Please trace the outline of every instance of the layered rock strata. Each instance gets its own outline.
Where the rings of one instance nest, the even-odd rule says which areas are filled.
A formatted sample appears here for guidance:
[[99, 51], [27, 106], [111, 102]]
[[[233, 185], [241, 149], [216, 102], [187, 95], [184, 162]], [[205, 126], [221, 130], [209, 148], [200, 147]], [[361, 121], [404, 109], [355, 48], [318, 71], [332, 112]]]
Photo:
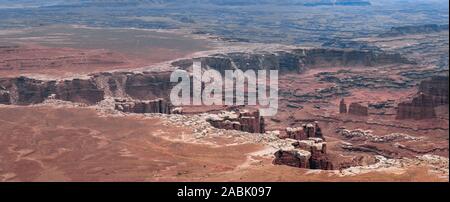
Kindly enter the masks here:
[[283, 151], [285, 150], [280, 150], [275, 153], [275, 159], [273, 160], [273, 164], [278, 165], [285, 165], [293, 167], [304, 168], [308, 168], [310, 167], [309, 160], [311, 157], [311, 153], [303, 150], [293, 149], [295, 150]]
[[431, 78], [423, 81], [419, 85], [419, 92], [412, 100], [399, 103], [397, 110], [397, 119], [414, 119], [416, 120], [431, 119], [436, 117], [435, 107], [443, 105], [448, 105], [449, 101], [449, 76], [435, 76]]
[[301, 127], [293, 128], [290, 127], [286, 128], [286, 132], [287, 138], [293, 139], [296, 140], [305, 140], [309, 138], [324, 138], [320, 127], [317, 122], [313, 123], [303, 124], [302, 125]]
[[91, 77], [86, 79], [58, 80], [38, 80], [25, 77], [9, 78], [0, 78], [0, 84], [1, 96], [0, 101], [5, 104], [11, 104], [24, 105], [40, 103], [44, 101], [49, 96], [54, 94], [56, 99], [67, 101], [78, 102], [88, 104], [95, 104], [104, 99], [105, 96], [116, 97], [128, 97], [141, 100], [150, 100], [160, 98], [168, 99], [170, 91], [175, 84], [170, 82], [170, 76], [171, 72], [148, 72], [138, 73], [116, 72], [114, 73], [102, 73], [91, 75]]
[[428, 95], [432, 98], [434, 107], [435, 106], [437, 106], [449, 104], [449, 77], [447, 76], [435, 76], [431, 78], [423, 81], [419, 84], [419, 92], [421, 92]]
[[348, 113], [347, 108], [347, 104], [346, 104], [344, 99], [341, 99], [339, 106], [339, 110], [340, 114], [346, 114]]
[[[91, 74], [88, 78], [61, 80], [41, 80], [24, 77], [6, 78], [0, 78], [0, 102], [4, 104], [13, 104], [24, 105], [41, 103], [50, 95], [54, 94], [57, 99], [88, 104], [95, 104], [100, 101], [106, 96], [113, 97], [128, 97], [139, 100], [150, 100], [160, 98], [168, 98], [171, 90], [177, 83], [170, 82], [171, 71], [165, 72], [108, 72]], [[215, 69], [220, 71], [240, 69], [244, 71], [251, 69], [256, 70], [278, 70], [282, 73], [300, 73], [311, 68], [327, 66], [373, 66], [377, 65], [405, 63], [409, 64], [413, 62], [397, 54], [380, 52], [338, 49], [312, 48], [297, 49], [274, 51], [258, 51], [253, 53], [239, 52], [216, 54], [199, 58], [180, 60], [172, 63], [173, 68], [189, 69], [195, 59], [200, 60], [205, 69]]]
[[399, 119], [413, 119], [418, 120], [435, 118], [436, 117], [436, 113], [434, 108], [433, 99], [431, 96], [426, 94], [421, 93], [415, 97], [410, 101], [403, 102], [398, 104], [397, 114], [396, 118]]
[[202, 68], [207, 69], [214, 69], [224, 73], [225, 70], [233, 70], [238, 69], [245, 71], [250, 69], [257, 70], [278, 70], [282, 73], [289, 73], [296, 72], [300, 73], [310, 68], [330, 66], [373, 66], [387, 64], [413, 64], [414, 62], [407, 59], [398, 54], [394, 53], [379, 52], [360, 50], [336, 49], [313, 48], [307, 49], [297, 49], [278, 51], [263, 51], [252, 53], [240, 52], [236, 52], [221, 54], [215, 54], [208, 56], [190, 59], [179, 60], [172, 63], [172, 65], [179, 68], [188, 70], [192, 65], [194, 60], [201, 61]]
[[252, 133], [264, 133], [265, 129], [264, 118], [260, 116], [259, 110], [252, 111], [242, 110], [233, 111], [232, 112], [224, 111], [219, 114], [215, 115], [210, 115], [206, 120], [214, 127], [222, 129], [237, 130]]
[[115, 108], [116, 110], [128, 113], [155, 113], [170, 114], [171, 112], [171, 108], [169, 103], [164, 99], [159, 99], [143, 101], [133, 101], [125, 99], [115, 99]]
[[275, 158], [272, 162], [276, 165], [285, 165], [294, 167], [311, 169], [332, 170], [334, 166], [327, 155], [327, 150], [326, 143], [320, 138], [309, 138], [309, 139], [298, 141], [292, 144], [296, 148], [292, 150], [280, 150], [275, 153]]
[[368, 111], [368, 107], [363, 105], [360, 103], [351, 103], [348, 110], [348, 114], [360, 116], [367, 116], [369, 115]]

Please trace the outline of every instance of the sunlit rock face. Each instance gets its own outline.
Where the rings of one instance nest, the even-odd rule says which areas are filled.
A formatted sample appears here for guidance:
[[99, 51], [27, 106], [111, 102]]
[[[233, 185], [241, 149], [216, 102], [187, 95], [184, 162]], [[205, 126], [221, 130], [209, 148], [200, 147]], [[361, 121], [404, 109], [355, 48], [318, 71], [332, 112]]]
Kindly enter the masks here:
[[141, 101], [143, 100], [135, 100], [119, 99], [115, 99], [115, 108], [116, 110], [128, 113], [153, 113], [170, 114], [171, 112], [171, 107], [169, 103], [164, 99], [147, 100]]
[[244, 110], [240, 110], [235, 112], [231, 112], [225, 111], [221, 113], [216, 115], [212, 113], [208, 118], [207, 116], [207, 121], [213, 126], [217, 128], [231, 130], [237, 130], [252, 133], [265, 133], [265, 127], [264, 118], [260, 115], [259, 110], [251, 111]]

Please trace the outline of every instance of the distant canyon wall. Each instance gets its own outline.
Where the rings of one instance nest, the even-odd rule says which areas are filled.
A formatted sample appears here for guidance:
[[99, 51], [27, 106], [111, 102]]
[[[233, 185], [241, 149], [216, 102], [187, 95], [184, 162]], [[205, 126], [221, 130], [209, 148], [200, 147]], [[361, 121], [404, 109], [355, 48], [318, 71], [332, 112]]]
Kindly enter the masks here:
[[226, 70], [240, 69], [244, 71], [251, 69], [256, 70], [278, 70], [282, 73], [292, 73], [294, 72], [301, 73], [308, 69], [320, 67], [334, 67], [339, 66], [343, 67], [360, 66], [366, 66], [370, 67], [388, 64], [415, 64], [415, 62], [409, 60], [397, 53], [375, 52], [376, 51], [333, 49], [316, 48], [312, 49], [296, 49], [289, 51], [264, 52], [250, 53], [239, 52], [223, 54], [216, 54], [204, 57], [180, 60], [172, 63], [171, 65], [187, 70], [192, 66], [194, 60], [201, 61], [203, 68], [209, 68], [217, 70], [222, 73]]
[[[160, 98], [169, 99], [170, 90], [178, 83], [171, 83], [170, 78], [171, 72], [148, 72], [138, 73], [128, 72], [98, 73], [91, 75], [89, 79], [77, 79], [56, 81], [45, 81], [25, 77], [9, 78], [0, 78], [0, 104], [9, 104], [24, 105], [40, 103], [50, 96], [63, 100], [68, 101], [90, 104], [94, 104], [104, 99], [105, 96], [118, 97], [126, 97], [141, 100], [152, 100]], [[364, 51], [347, 50], [337, 49], [325, 49], [317, 48], [315, 49], [298, 49], [286, 51], [247, 53], [241, 52], [222, 54], [217, 54], [199, 58], [194, 58], [202, 61], [203, 67], [207, 69], [211, 68], [219, 71], [223, 73], [226, 70], [240, 69], [244, 71], [251, 69], [260, 70], [279, 70], [281, 74], [286, 73], [301, 73], [308, 69], [317, 67], [354, 66], [374, 66], [386, 64], [395, 64], [414, 63], [397, 54], [383, 53]], [[192, 65], [194, 59], [183, 59], [172, 63], [174, 67], [188, 70]]]
[[129, 97], [135, 99], [150, 100], [160, 98], [168, 98], [169, 93], [175, 83], [170, 83], [170, 72], [163, 72], [157, 73], [153, 72], [135, 73], [119, 72], [121, 73], [104, 73], [96, 74], [88, 79], [79, 79], [56, 81], [43, 81], [24, 77], [12, 78], [0, 78], [0, 89], [2, 89], [0, 95], [0, 103], [5, 104], [26, 105], [40, 103], [50, 96], [62, 100], [88, 104], [94, 104], [104, 99], [105, 96], [120, 97]]
[[419, 85], [419, 93], [412, 98], [412, 100], [399, 103], [397, 111], [397, 119], [413, 119], [418, 120], [434, 118], [436, 117], [435, 107], [449, 104], [449, 76], [435, 76], [427, 80], [422, 81]]
[[406, 35], [417, 34], [424, 34], [440, 32], [449, 30], [449, 25], [447, 24], [443, 25], [433, 24], [427, 24], [425, 25], [418, 25], [408, 26], [396, 27], [392, 27], [391, 30], [385, 33], [378, 35], [381, 37], [397, 37]]

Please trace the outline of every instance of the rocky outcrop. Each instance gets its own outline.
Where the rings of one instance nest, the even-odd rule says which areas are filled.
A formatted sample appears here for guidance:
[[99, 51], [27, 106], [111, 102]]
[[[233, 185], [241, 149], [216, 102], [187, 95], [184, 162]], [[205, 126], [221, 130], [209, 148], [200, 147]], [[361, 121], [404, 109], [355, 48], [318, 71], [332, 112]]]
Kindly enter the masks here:
[[335, 49], [315, 48], [317, 49], [299, 50], [295, 50], [296, 53], [302, 55], [302, 59], [307, 67], [326, 67], [331, 65], [346, 66], [373, 66], [387, 64], [409, 63], [413, 63], [399, 54], [393, 53], [377, 52], [362, 50], [355, 50]]
[[22, 77], [16, 78], [0, 79], [0, 84], [5, 88], [8, 93], [4, 93], [4, 96], [9, 95], [9, 100], [8, 104], [14, 104], [23, 105], [40, 103], [42, 102], [51, 95], [55, 95], [55, 98], [62, 100], [82, 103], [93, 104], [104, 99], [104, 94], [102, 90], [98, 89], [96, 85], [90, 80], [83, 80], [79, 79], [60, 81], [44, 81]]
[[309, 139], [298, 141], [292, 144], [296, 149], [286, 151], [280, 150], [275, 153], [275, 158], [272, 162], [276, 165], [286, 165], [294, 167], [313, 169], [329, 170], [333, 170], [333, 165], [331, 161], [327, 155], [327, 150], [326, 143], [320, 138], [309, 138]]
[[310, 166], [309, 161], [311, 157], [311, 153], [306, 151], [294, 149], [294, 150], [285, 151], [281, 150], [277, 151], [274, 155], [275, 155], [275, 159], [273, 160], [273, 164], [278, 165], [285, 165], [293, 167], [302, 168], [310, 168]]
[[216, 54], [199, 58], [189, 59], [182, 60], [173, 62], [172, 65], [184, 69], [188, 70], [192, 65], [194, 59], [202, 62], [202, 68], [209, 69], [214, 69], [224, 74], [226, 70], [233, 70], [238, 69], [245, 71], [250, 69], [255, 70], [278, 70], [281, 72], [304, 72], [304, 64], [300, 55], [287, 51], [279, 51], [277, 52], [264, 52], [252, 53], [238, 52], [223, 54]]
[[310, 163], [310, 169], [330, 170], [333, 170], [334, 168], [332, 163], [328, 156], [324, 154], [316, 153], [311, 156]]
[[1, 103], [8, 104], [13, 104], [24, 105], [40, 103], [44, 101], [49, 96], [54, 94], [56, 99], [89, 104], [94, 104], [104, 99], [105, 96], [118, 97], [128, 97], [140, 100], [151, 100], [161, 98], [168, 99], [172, 88], [176, 83], [170, 82], [170, 72], [148, 72], [140, 73], [117, 72], [113, 73], [103, 73], [93, 74], [90, 78], [86, 79], [58, 80], [38, 80], [25, 77], [9, 78], [0, 78], [1, 96]]
[[75, 102], [81, 103], [92, 104], [96, 103], [104, 99], [104, 91], [98, 88], [92, 80], [87, 80], [75, 79], [73, 80], [69, 80], [61, 82], [56, 85], [56, 90], [55, 94], [57, 99]]
[[103, 90], [107, 96], [116, 97], [129, 97], [134, 99], [145, 100], [150, 100], [160, 98], [169, 99], [170, 91], [176, 83], [170, 82], [170, 78], [171, 72], [144, 72], [140, 73], [122, 72], [115, 72], [113, 73], [101, 73], [93, 75], [92, 80], [95, 82], [99, 89]]
[[294, 128], [288, 127], [287, 129], [286, 127], [286, 132], [287, 138], [298, 140], [308, 139], [307, 138], [306, 133], [304, 131], [303, 127]]
[[302, 140], [297, 143], [295, 143], [294, 147], [310, 152], [311, 156], [309, 160], [310, 169], [332, 170], [333, 169], [333, 165], [331, 161], [327, 155], [327, 144], [320, 138], [310, 138], [307, 140]]
[[256, 70], [278, 70], [282, 73], [290, 73], [294, 72], [301, 73], [310, 68], [336, 66], [372, 66], [385, 64], [414, 63], [398, 54], [360, 50], [336, 49], [316, 48], [311, 49], [297, 49], [271, 52], [267, 51], [263, 51], [254, 53], [237, 52], [222, 54], [218, 54], [192, 59], [185, 59], [173, 62], [172, 65], [179, 68], [187, 70], [192, 66], [194, 59], [202, 62], [203, 68], [208, 69], [215, 69], [219, 71], [223, 74], [225, 70], [231, 70], [240, 69], [244, 71], [251, 69]]
[[171, 109], [170, 104], [163, 99], [159, 99], [144, 101], [135, 101], [124, 99], [115, 99], [115, 108], [116, 110], [128, 113], [154, 113], [169, 114], [171, 113]]
[[9, 101], [5, 104], [12, 104], [25, 105], [29, 104], [40, 103], [44, 101], [46, 97], [52, 94], [56, 94], [56, 82], [47, 81], [43, 81], [32, 79], [25, 77], [19, 77], [17, 78], [12, 78], [0, 79], [0, 86], [3, 86], [4, 90], [4, 96], [9, 95]]
[[290, 127], [286, 128], [286, 132], [287, 138], [298, 140], [305, 140], [309, 138], [319, 138], [323, 139], [324, 138], [322, 132], [322, 131], [317, 122], [313, 123], [303, 124], [302, 125], [301, 127], [293, 128]]
[[354, 88], [380, 89], [403, 89], [413, 87], [417, 84], [411, 79], [399, 80], [386, 77], [366, 72], [365, 73], [356, 71], [348, 70], [341, 70], [334, 72], [321, 72], [316, 74], [315, 77], [320, 81], [337, 84], [337, 88], [345, 91]]
[[397, 113], [397, 119], [414, 119], [418, 120], [435, 118], [436, 116], [435, 107], [443, 105], [448, 105], [449, 101], [449, 86], [448, 84], [449, 80], [449, 76], [435, 76], [431, 78], [423, 81], [419, 85], [419, 93], [410, 101], [406, 101], [398, 104]]
[[259, 110], [251, 111], [241, 110], [230, 112], [224, 111], [219, 114], [215, 115], [210, 115], [206, 120], [214, 127], [222, 129], [237, 130], [252, 133], [264, 133], [265, 129], [264, 118], [260, 115]]
[[326, 148], [327, 143], [322, 140], [324, 139], [318, 138], [307, 138], [309, 139], [297, 141], [293, 145], [294, 147], [300, 149], [311, 152], [312, 154], [317, 153], [326, 154], [327, 152], [327, 146]]
[[347, 104], [346, 104], [344, 99], [341, 99], [339, 106], [339, 110], [340, 114], [346, 114], [348, 113], [347, 108]]
[[[8, 104], [18, 104], [23, 105], [41, 103], [50, 95], [54, 94], [57, 99], [88, 104], [94, 104], [104, 99], [105, 96], [114, 97], [127, 97], [139, 100], [151, 100], [160, 98], [169, 99], [170, 91], [176, 83], [170, 82], [171, 72], [112, 72], [91, 74], [89, 78], [66, 80], [40, 80], [23, 77], [0, 79], [0, 86], [2, 86], [1, 102]], [[300, 73], [310, 68], [329, 66], [371, 66], [380, 64], [409, 63], [411, 62], [397, 54], [353, 50], [317, 48], [311, 49], [304, 48], [280, 51], [261, 51], [253, 53], [239, 52], [212, 55], [195, 59], [201, 60], [204, 68], [212, 68], [221, 71], [239, 69], [245, 71], [250, 69], [257, 70], [278, 70], [282, 73]], [[174, 61], [173, 66], [183, 69], [189, 69], [194, 59]], [[318, 94], [334, 95], [340, 89], [325, 89]], [[243, 119], [243, 122], [248, 121], [252, 123], [252, 119]], [[241, 123], [245, 127], [250, 123]], [[323, 98], [319, 95], [318, 99]]]
[[429, 95], [422, 93], [420, 93], [410, 101], [403, 102], [398, 104], [397, 113], [396, 119], [413, 119], [418, 120], [435, 118], [437, 116], [436, 115], [433, 102], [433, 97]]
[[449, 104], [449, 77], [447, 76], [434, 76], [429, 79], [422, 81], [419, 85], [419, 91], [430, 96], [433, 101], [433, 105], [436, 106], [445, 105]]
[[[31, 104], [43, 102], [50, 94], [55, 94], [57, 99], [76, 102], [80, 102], [88, 104], [94, 104], [104, 98], [104, 96], [119, 97], [128, 97], [141, 100], [150, 100], [160, 98], [168, 99], [169, 93], [172, 88], [176, 83], [170, 82], [170, 76], [171, 72], [144, 72], [140, 73], [122, 72], [116, 72], [112, 73], [99, 73], [90, 75], [91, 77], [87, 79], [77, 79], [61, 81], [43, 81], [24, 77], [0, 79], [0, 85], [4, 87], [2, 95], [2, 102], [6, 104], [6, 91], [9, 91], [9, 104]], [[258, 70], [256, 69], [266, 70], [271, 69], [289, 73], [295, 72], [300, 73], [310, 68], [326, 66], [353, 66], [358, 65], [367, 66], [371, 66], [379, 64], [406, 63], [411, 62], [396, 54], [352, 50], [336, 49], [314, 48], [316, 49], [297, 49], [280, 51], [247, 53], [243, 52], [238, 52], [222, 54], [217, 54], [196, 59], [201, 60], [205, 68], [211, 68], [216, 69], [222, 72], [239, 68], [244, 71], [250, 69]], [[184, 69], [188, 69], [192, 64], [194, 59], [175, 61], [172, 65]]]
[[344, 128], [339, 128], [341, 129], [338, 129], [337, 133], [346, 138], [355, 141], [366, 141], [376, 143], [382, 143], [406, 141], [418, 141], [423, 139], [424, 138], [411, 136], [407, 134], [397, 133], [393, 133], [386, 135], [377, 135], [373, 134], [373, 131], [369, 130], [356, 129], [354, 130], [348, 130]]
[[368, 107], [363, 105], [359, 103], [351, 103], [349, 107], [348, 113], [352, 115], [363, 116], [368, 116]]
[[341, 144], [341, 148], [348, 151], [355, 152], [361, 152], [370, 153], [388, 158], [393, 159], [397, 158], [401, 158], [401, 157], [398, 152], [393, 150], [380, 148], [380, 146], [376, 144], [370, 144], [364, 143], [356, 145], [349, 143], [346, 142]]

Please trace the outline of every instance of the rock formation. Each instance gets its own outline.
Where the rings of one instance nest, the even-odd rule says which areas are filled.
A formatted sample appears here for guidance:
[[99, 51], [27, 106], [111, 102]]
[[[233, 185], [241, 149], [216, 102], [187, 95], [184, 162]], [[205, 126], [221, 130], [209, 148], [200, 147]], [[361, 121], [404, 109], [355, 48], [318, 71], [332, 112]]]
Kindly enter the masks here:
[[298, 140], [308, 139], [304, 131], [303, 127], [294, 128], [288, 127], [286, 130], [287, 138]]
[[449, 77], [447, 76], [435, 76], [431, 78], [423, 81], [419, 84], [419, 92], [421, 92], [428, 95], [432, 98], [434, 107], [435, 106], [437, 106], [449, 104]]
[[278, 51], [271, 52], [267, 51], [263, 51], [254, 53], [238, 52], [218, 54], [192, 59], [185, 59], [173, 62], [172, 65], [181, 69], [188, 70], [192, 65], [194, 60], [201, 60], [204, 69], [212, 68], [222, 73], [226, 70], [233, 70], [237, 68], [245, 71], [249, 69], [258, 70], [278, 70], [282, 73], [303, 72], [309, 68], [335, 66], [372, 66], [386, 64], [410, 64], [414, 62], [403, 57], [399, 54], [395, 54], [383, 52], [339, 49], [312, 48], [314, 49], [298, 49]]
[[17, 104], [21, 105], [37, 103], [43, 102], [45, 98], [56, 91], [56, 87], [55, 82], [51, 83], [28, 78], [26, 77], [18, 77], [16, 78], [10, 78], [0, 79], [0, 85], [4, 90], [3, 96], [5, 97], [9, 94], [9, 101], [5, 104]]
[[260, 116], [259, 109], [251, 112], [246, 110], [239, 110], [235, 112], [224, 111], [217, 115], [210, 115], [206, 120], [214, 127], [222, 129], [237, 130], [252, 133], [264, 133], [265, 129], [264, 118]]
[[375, 135], [374, 136], [373, 131], [369, 130], [358, 129], [352, 130], [348, 130], [344, 128], [340, 128], [337, 132], [342, 136], [348, 139], [350, 139], [356, 141], [360, 141], [378, 143], [386, 143], [396, 141], [418, 141], [422, 139], [421, 137], [416, 137], [401, 133], [393, 133], [386, 135]]
[[410, 101], [406, 101], [398, 104], [397, 113], [397, 119], [414, 119], [418, 120], [434, 118], [436, 117], [435, 107], [443, 105], [448, 105], [449, 101], [449, 86], [448, 84], [449, 80], [449, 76], [435, 76], [431, 78], [423, 81], [419, 85], [419, 93]]
[[309, 138], [324, 138], [320, 127], [316, 121], [315, 123], [313, 123], [303, 124], [301, 127], [293, 128], [290, 127], [286, 128], [286, 132], [287, 138], [298, 140], [305, 140]]
[[351, 103], [349, 107], [348, 113], [352, 115], [363, 116], [368, 116], [368, 107], [363, 105], [359, 103]]
[[[51, 94], [55, 94], [56, 99], [75, 102], [79, 102], [87, 104], [94, 104], [104, 99], [105, 96], [116, 97], [128, 97], [140, 100], [150, 100], [160, 98], [168, 99], [171, 90], [176, 83], [170, 82], [171, 71], [166, 72], [143, 72], [139, 73], [131, 72], [107, 72], [91, 74], [89, 78], [84, 79], [62, 80], [41, 80], [24, 77], [8, 78], [0, 78], [0, 86], [2, 91], [1, 98], [2, 103], [23, 105], [41, 103]], [[222, 72], [225, 70], [233, 70], [238, 68], [244, 71], [249, 69], [258, 70], [267, 70], [269, 69], [278, 70], [282, 73], [300, 73], [310, 68], [326, 66], [370, 66], [383, 64], [412, 63], [408, 59], [404, 58], [397, 54], [378, 52], [340, 49], [312, 48], [307, 48], [303, 49], [298, 49], [274, 51], [259, 51], [254, 53], [242, 52], [237, 52], [218, 54], [197, 58], [202, 61], [203, 68], [209, 68], [216, 69]], [[173, 66], [183, 69], [188, 69], [192, 64], [194, 59], [189, 59], [185, 60], [180, 60], [172, 63]]]
[[333, 170], [333, 165], [328, 156], [327, 155], [327, 150], [326, 143], [320, 138], [308, 138], [308, 139], [295, 142], [293, 145], [296, 149], [286, 151], [280, 150], [275, 153], [275, 158], [273, 163], [277, 165], [286, 165], [294, 167], [313, 169], [329, 170]]
[[397, 114], [396, 118], [399, 119], [417, 119], [415, 120], [428, 119], [434, 118], [437, 116], [436, 115], [433, 102], [433, 97], [429, 95], [422, 93], [420, 93], [410, 101], [403, 102], [398, 104]]
[[318, 153], [326, 154], [327, 149], [326, 146], [327, 145], [326, 142], [322, 141], [324, 140], [320, 138], [307, 138], [309, 139], [297, 141], [293, 145], [294, 147], [300, 149], [311, 152], [311, 153], [315, 153], [320, 152]]
[[170, 114], [171, 112], [169, 103], [168, 103], [163, 99], [159, 99], [144, 101], [132, 101], [125, 99], [115, 99], [116, 104], [115, 105], [115, 109], [119, 111], [130, 113], [155, 113]]
[[273, 164], [278, 165], [285, 165], [293, 167], [304, 168], [310, 168], [309, 161], [311, 157], [311, 153], [306, 151], [295, 149], [294, 150], [286, 151], [280, 150], [275, 153], [275, 159], [273, 160]]
[[297, 143], [294, 145], [295, 147], [303, 150], [308, 151], [311, 153], [311, 158], [309, 159], [309, 163], [310, 167], [309, 168], [313, 169], [332, 170], [333, 166], [327, 155], [327, 144], [320, 138], [310, 138], [307, 140], [302, 140]]
[[75, 102], [91, 104], [96, 103], [104, 99], [104, 91], [98, 88], [92, 80], [87, 80], [75, 79], [61, 82], [56, 86], [56, 90], [55, 94], [57, 99]]
[[348, 110], [347, 112], [347, 106], [344, 99], [341, 99], [339, 107], [340, 114], [347, 114]]
[[[40, 103], [44, 101], [48, 96], [54, 94], [56, 99], [67, 101], [78, 102], [88, 104], [95, 104], [104, 99], [105, 96], [118, 97], [129, 97], [134, 99], [149, 100], [160, 98], [168, 98], [170, 91], [175, 83], [170, 83], [170, 72], [148, 72], [138, 73], [117, 72], [113, 73], [103, 73], [93, 74], [90, 78], [84, 79], [60, 80], [38, 80], [25, 77], [9, 78], [0, 78], [1, 99], [4, 104], [13, 104], [24, 105]], [[9, 93], [9, 98], [6, 98]], [[10, 100], [7, 103], [5, 100]]]

